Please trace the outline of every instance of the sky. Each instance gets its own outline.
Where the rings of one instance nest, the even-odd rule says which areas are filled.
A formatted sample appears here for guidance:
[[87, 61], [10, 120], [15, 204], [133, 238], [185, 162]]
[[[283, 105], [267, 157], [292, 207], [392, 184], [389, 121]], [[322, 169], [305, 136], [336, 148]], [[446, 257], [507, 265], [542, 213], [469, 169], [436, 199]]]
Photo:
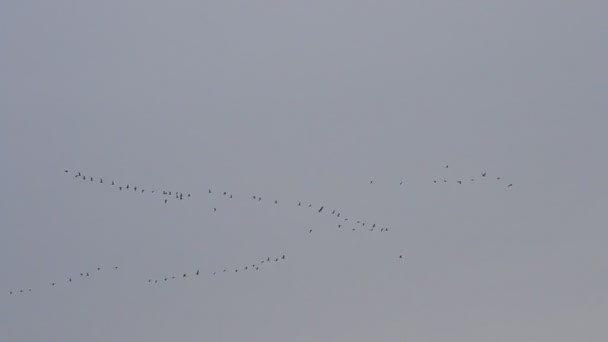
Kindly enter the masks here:
[[[297, 341], [480, 341], [605, 341], [608, 337], [608, 238], [607, 223], [608, 69], [608, 4], [604, 1], [387, 1], [334, 0], [288, 1], [159, 1], [155, 0], [53, 1], [3, 0], [0, 4], [0, 329], [1, 341]], [[243, 266], [284, 255], [287, 259], [244, 272]], [[182, 201], [159, 194], [162, 189], [192, 194]], [[117, 189], [108, 182], [148, 189], [146, 194]], [[73, 177], [78, 172], [96, 179], [94, 183]], [[180, 279], [147, 283], [170, 275]]]

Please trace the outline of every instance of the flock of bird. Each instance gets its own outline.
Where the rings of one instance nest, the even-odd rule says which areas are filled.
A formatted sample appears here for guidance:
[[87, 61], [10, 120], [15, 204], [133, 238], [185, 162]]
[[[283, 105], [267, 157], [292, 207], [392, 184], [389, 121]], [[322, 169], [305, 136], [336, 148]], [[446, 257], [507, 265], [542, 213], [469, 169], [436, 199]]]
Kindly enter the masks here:
[[[487, 176], [487, 172], [483, 172], [480, 174], [482, 179], [489, 178]], [[454, 181], [460, 185], [463, 184], [464, 181], [461, 179]], [[501, 181], [502, 179], [502, 177], [498, 176], [496, 178], [497, 181]], [[434, 185], [441, 182], [437, 180], [433, 180]], [[507, 186], [507, 188], [509, 188], [513, 186], [513, 183], [509, 183]], [[475, 178], [471, 178], [470, 177], [469, 182], [474, 182], [475, 180]], [[444, 179], [443, 178], [443, 183], [448, 183], [448, 180]], [[445, 168], [448, 169], [450, 165], [446, 165]]]
[[[249, 271], [259, 271], [261, 267], [269, 265], [274, 262], [277, 262], [286, 260], [286, 255], [284, 254], [280, 257], [272, 258], [268, 257], [256, 263], [246, 265], [240, 268], [225, 268], [216, 270], [208, 274], [211, 276], [218, 276], [225, 273], [230, 272], [238, 273], [240, 269], [241, 273]], [[152, 284], [156, 284], [172, 280], [188, 278], [189, 273], [181, 273], [178, 275], [166, 276], [156, 279], [148, 278], [148, 283]], [[202, 275], [202, 272], [198, 269], [189, 275], [197, 277]]]
[[[118, 191], [131, 192], [139, 194], [158, 195], [166, 205], [170, 200], [181, 201], [193, 198], [192, 193], [186, 193], [178, 191], [168, 190], [145, 189], [137, 185], [126, 183], [120, 183], [114, 180], [106, 181], [103, 178], [84, 175], [81, 172], [73, 173], [74, 178], [85, 182], [108, 186]], [[324, 205], [314, 206], [310, 203], [305, 203], [298, 200], [297, 207], [316, 211], [317, 214], [329, 214], [338, 220], [337, 229], [347, 229], [352, 231], [361, 230], [374, 231], [383, 233], [389, 231], [389, 227], [385, 226], [380, 227], [375, 223], [369, 223], [362, 220], [350, 219], [346, 217], [337, 209], [326, 209]], [[214, 271], [209, 275], [214, 276], [233, 271], [234, 273], [250, 271], [259, 271], [262, 266], [285, 260], [287, 256], [283, 255], [279, 257], [274, 258], [268, 257], [256, 263], [248, 264], [240, 268], [226, 268]], [[176, 279], [183, 279], [188, 277], [188, 272], [177, 276], [176, 275], [161, 277], [157, 279], [148, 279], [148, 283], [156, 284]], [[225, 191], [215, 191], [209, 188], [207, 191], [208, 195], [214, 195], [219, 194], [228, 199], [234, 198], [234, 195]], [[96, 271], [84, 272], [80, 272], [80, 278], [86, 278], [102, 271], [102, 267], [98, 267]], [[9, 290], [9, 295], [32, 292], [32, 288], [27, 289]], [[78, 279], [78, 275], [66, 279], [62, 284], [69, 284]], [[251, 195], [252, 201], [262, 202], [262, 197], [258, 195]], [[481, 172], [481, 179], [489, 179], [487, 172]], [[197, 277], [201, 275], [200, 269], [190, 274]], [[448, 180], [444, 179], [443, 182], [439, 180], [433, 180], [434, 184], [440, 183], [448, 183]], [[275, 199], [271, 201], [274, 205], [278, 205], [279, 201]], [[52, 287], [59, 285], [56, 281], [49, 284]], [[454, 181], [459, 184], [463, 184], [464, 180], [458, 180]], [[503, 177], [497, 176], [495, 181], [501, 181]], [[474, 182], [476, 178], [470, 178], [468, 182]], [[405, 182], [400, 180], [399, 186], [403, 186]], [[404, 256], [399, 254], [398, 259], [403, 260]], [[307, 233], [312, 234], [314, 229], [309, 229]], [[505, 187], [510, 188], [514, 185], [510, 183]], [[368, 184], [374, 184], [374, 180], [370, 180]], [[213, 212], [217, 212], [217, 207], [213, 207]], [[113, 266], [114, 270], [118, 270], [118, 266]], [[71, 172], [68, 170], [63, 171], [67, 174]], [[449, 165], [444, 166], [448, 169]]]
[[[59, 286], [62, 284], [64, 285], [76, 282], [80, 279], [84, 279], [86, 278], [93, 277], [101, 272], [103, 272], [101, 267], [97, 267], [95, 271], [81, 272], [75, 275], [66, 277], [62, 282], [52, 282], [48, 285], [51, 287]], [[26, 290], [25, 289], [15, 290], [9, 290], [9, 295], [26, 293], [33, 292], [31, 287]], [[116, 271], [120, 268], [118, 266], [114, 266], [112, 270]]]
[[[324, 205], [314, 206], [310, 203], [307, 204], [301, 201], [297, 201], [297, 207], [314, 210], [319, 214], [324, 214], [329, 213], [339, 221], [334, 225], [339, 229], [349, 230], [352, 231], [363, 230], [371, 232], [388, 232], [389, 228], [386, 226], [379, 227], [376, 223], [369, 223], [363, 220], [350, 219], [349, 217], [345, 217], [339, 210], [335, 209], [330, 210], [326, 209]], [[101, 185], [107, 185], [119, 191], [134, 191], [135, 193], [146, 194], [146, 189], [127, 183], [120, 183], [114, 180], [104, 182], [103, 178], [99, 177], [85, 176], [80, 172], [74, 173], [74, 178], [90, 183], [95, 183]], [[147, 193], [155, 195], [161, 195], [165, 205], [171, 199], [180, 201], [186, 199], [190, 199], [193, 197], [192, 193], [184, 193], [177, 191], [166, 190], [158, 191], [149, 189]], [[222, 196], [228, 199], [233, 199], [235, 195], [226, 191], [217, 191], [210, 188], [207, 191], [207, 195], [211, 196], [218, 195]], [[251, 195], [252, 200], [256, 202], [264, 202], [261, 195]], [[279, 205], [279, 200], [275, 199], [270, 201], [275, 205]], [[213, 207], [211, 212], [217, 212], [219, 207]], [[65, 170], [64, 173], [69, 173], [69, 170]], [[314, 232], [310, 228], [309, 233]]]

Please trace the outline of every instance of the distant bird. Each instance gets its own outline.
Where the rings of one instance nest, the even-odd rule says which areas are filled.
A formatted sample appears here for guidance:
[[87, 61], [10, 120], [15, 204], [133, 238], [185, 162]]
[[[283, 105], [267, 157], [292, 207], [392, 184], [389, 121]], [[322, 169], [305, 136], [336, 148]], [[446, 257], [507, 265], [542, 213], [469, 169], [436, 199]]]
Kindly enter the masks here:
[[470, 179], [470, 181], [474, 181], [474, 179]]
[[89, 273], [87, 271], [86, 276], [89, 277]]
[[190, 198], [191, 196], [191, 194], [188, 194], [187, 197]]
[[115, 266], [114, 269], [117, 270], [118, 268], [118, 266]]
[[232, 200], [233, 196], [234, 195], [230, 195], [229, 199], [230, 197]]
[[183, 275], [183, 278], [187, 277], [187, 274], [185, 272]]
[[52, 286], [55, 286], [55, 283], [52, 283]]
[[258, 201], [261, 201], [262, 198], [260, 197], [258, 197]]
[[100, 179], [100, 183], [103, 183], [103, 179]]
[[510, 184], [506, 187], [512, 187], [513, 185], [514, 184]]
[[337, 213], [337, 217], [340, 217], [340, 213]]
[[450, 165], [446, 165], [445, 168], [447, 169], [449, 166]]
[[301, 206], [301, 202], [300, 203], [299, 201], [298, 206]]
[[335, 214], [335, 210], [333, 210], [332, 213], [332, 215]]
[[166, 204], [168, 200], [166, 199], [164, 199], [164, 203]]
[[93, 181], [93, 177], [90, 177], [90, 181]]
[[320, 213], [321, 213], [324, 207], [325, 206], [321, 206], [319, 210], [317, 211]]
[[212, 193], [210, 188], [208, 191], [209, 195], [210, 194]]
[[257, 196], [253, 195], [253, 199], [256, 199], [256, 197]]
[[444, 180], [444, 183], [447, 183], [447, 180]]
[[312, 204], [309, 204], [308, 208], [309, 206], [309, 208], [312, 207]]
[[199, 274], [199, 270], [197, 270], [196, 273], [197, 277]]
[[374, 223], [372, 226], [372, 228], [375, 228], [376, 224]]
[[223, 192], [224, 197], [227, 193], [225, 192]]
[[485, 171], [483, 174], [482, 172], [482, 177], [486, 177], [486, 173], [487, 174]]
[[150, 284], [152, 280], [150, 279], [148, 281]]
[[501, 178], [502, 177], [497, 177], [497, 180], [500, 180]]
[[72, 280], [73, 279], [69, 278], [69, 282], [72, 282]]
[[435, 180], [432, 182], [437, 183], [437, 181]]
[[114, 186], [115, 184], [113, 180], [111, 185]]
[[312, 229], [311, 230], [310, 228], [309, 233], [312, 233]]
[[403, 255], [400, 255], [399, 258], [402, 259], [403, 259]]
[[238, 272], [238, 269], [235, 269], [235, 272]]
[[122, 187], [119, 187], [119, 191], [123, 190], [122, 189]]
[[135, 190], [133, 191], [137, 191], [137, 187], [132, 188]]
[[460, 184], [462, 184], [462, 181], [458, 180], [460, 181], [456, 181]]
[[9, 291], [9, 294], [12, 295], [13, 293], [13, 291]]
[[214, 212], [218, 211], [217, 210], [217, 208], [214, 208]]
[[67, 169], [63, 172], [68, 173], [69, 171]]
[[267, 262], [270, 262], [270, 257], [268, 257], [267, 260]]
[[341, 228], [342, 225], [340, 224], [339, 223], [338, 228]]
[[278, 204], [278, 201], [276, 200], [275, 199], [274, 204]]
[[373, 184], [373, 180], [370, 180], [370, 184]]
[[127, 189], [129, 189], [129, 185], [127, 183], [126, 188]]
[[282, 257], [283, 261], [286, 257], [284, 254]]
[[403, 181], [402, 182], [401, 180], [400, 185], [403, 185]]

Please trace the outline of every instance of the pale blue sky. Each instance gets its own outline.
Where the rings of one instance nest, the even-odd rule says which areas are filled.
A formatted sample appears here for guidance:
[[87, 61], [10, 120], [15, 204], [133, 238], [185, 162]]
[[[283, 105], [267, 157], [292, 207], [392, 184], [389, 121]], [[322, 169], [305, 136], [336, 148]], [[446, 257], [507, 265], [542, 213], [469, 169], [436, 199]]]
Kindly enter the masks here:
[[[607, 182], [608, 72], [608, 7], [604, 1], [119, 1], [4, 1], [0, 3], [0, 341], [417, 341], [551, 341], [606, 341], [608, 311]], [[151, 196], [140, 196], [73, 179], [63, 173], [64, 169], [156, 189], [169, 188], [193, 193], [192, 200], [166, 204]], [[389, 233], [338, 231], [336, 218], [296, 207], [299, 201], [338, 210], [346, 217], [390, 227]], [[260, 272], [231, 274], [215, 279], [208, 272], [284, 253], [289, 258]], [[199, 268], [205, 276], [151, 287], [146, 279]], [[66, 278], [102, 265], [104, 272], [68, 285]], [[208, 187], [235, 194], [232, 201], [207, 195]], [[8, 291], [32, 287], [32, 293], [9, 296]], [[249, 199], [254, 193], [263, 196], [262, 204]], [[478, 178], [459, 186], [456, 179]], [[433, 184], [433, 179], [449, 180], [449, 184]], [[115, 273], [104, 268], [119, 265]]]

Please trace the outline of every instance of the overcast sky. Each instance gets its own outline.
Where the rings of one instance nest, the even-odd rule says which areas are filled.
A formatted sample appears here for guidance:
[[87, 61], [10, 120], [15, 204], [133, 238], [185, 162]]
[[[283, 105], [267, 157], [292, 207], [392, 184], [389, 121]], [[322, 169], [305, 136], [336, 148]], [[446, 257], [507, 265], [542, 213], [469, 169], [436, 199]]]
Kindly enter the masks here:
[[[355, 0], [265, 1], [142, 1], [44, 1], [2, 0], [0, 6], [0, 341], [253, 341], [351, 341], [460, 342], [515, 341], [545, 342], [606, 341], [608, 309], [608, 180], [608, 63], [607, 1], [361, 1]], [[285, 254], [287, 259], [253, 271], [212, 275], [215, 270], [239, 268]], [[152, 189], [191, 193], [189, 200], [164, 199]], [[145, 194], [111, 188], [111, 181], [147, 189]], [[155, 285], [146, 281], [185, 273], [189, 277]], [[94, 182], [73, 178], [79, 172], [95, 178]]]

